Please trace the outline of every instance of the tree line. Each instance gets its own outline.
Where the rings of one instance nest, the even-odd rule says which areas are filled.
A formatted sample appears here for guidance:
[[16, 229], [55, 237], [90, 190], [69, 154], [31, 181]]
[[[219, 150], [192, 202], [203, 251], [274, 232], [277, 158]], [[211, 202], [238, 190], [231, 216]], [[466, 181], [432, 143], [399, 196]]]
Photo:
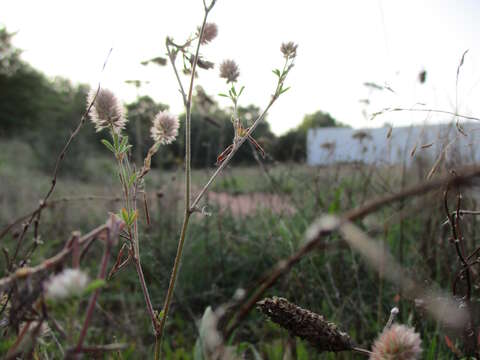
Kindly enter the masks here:
[[[57, 77], [52, 79], [22, 60], [21, 51], [11, 43], [15, 34], [8, 32], [6, 28], [0, 28], [0, 138], [20, 139], [29, 143], [35, 150], [37, 166], [48, 171], [55, 160], [53, 155], [59, 152], [66, 139], [77, 124], [85, 110], [89, 85], [74, 84], [67, 79]], [[201, 88], [197, 86], [192, 115], [192, 166], [197, 167], [214, 166], [218, 155], [232, 142], [233, 128], [228, 112], [223, 109]], [[304, 117], [303, 122], [296, 128], [279, 137], [273, 134], [267, 121], [263, 122], [255, 131], [255, 137], [266, 153], [266, 160], [282, 162], [291, 161], [302, 162], [306, 156], [306, 135], [309, 128], [318, 127], [345, 126], [326, 113], [319, 111]], [[149, 131], [153, 117], [159, 111], [169, 107], [165, 104], [156, 102], [148, 96], [142, 96], [126, 105], [127, 115], [129, 119], [127, 132], [134, 146], [132, 156], [137, 163], [144, 157], [151, 143]], [[73, 171], [81, 170], [87, 158], [104, 152], [98, 135], [94, 132], [92, 127], [77, 137], [69, 152], [68, 170]], [[180, 136], [178, 141], [166, 147], [161, 155], [156, 157], [153, 166], [174, 167], [183, 161], [183, 140]], [[247, 145], [242, 147], [236, 156], [235, 162], [246, 164], [256, 162], [252, 153], [255, 149]], [[246, 121], [245, 127], [259, 115], [260, 109], [253, 105], [240, 108], [240, 117]]]

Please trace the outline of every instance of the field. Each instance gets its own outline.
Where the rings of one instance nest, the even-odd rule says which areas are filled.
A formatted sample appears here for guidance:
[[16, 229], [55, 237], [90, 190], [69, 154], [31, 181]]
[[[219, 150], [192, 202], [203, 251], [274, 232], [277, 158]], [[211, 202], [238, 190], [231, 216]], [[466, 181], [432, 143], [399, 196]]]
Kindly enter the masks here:
[[[365, 203], [370, 199], [399, 192], [424, 180], [429, 168], [418, 160], [412, 167], [348, 164], [325, 167], [309, 167], [297, 164], [265, 164], [261, 167], [230, 166], [218, 180], [205, 200], [206, 210], [210, 215], [194, 214], [187, 238], [179, 277], [163, 343], [164, 355], [170, 359], [199, 359], [199, 337], [204, 336], [200, 321], [207, 307], [218, 310], [252, 292], [265, 274], [272, 270], [277, 262], [294, 254], [306, 241], [305, 232], [313, 221], [325, 214], [340, 215]], [[454, 358], [455, 338], [418, 308], [418, 299], [412, 298], [397, 284], [386, 281], [374, 266], [339, 236], [332, 234], [324, 238], [314, 251], [306, 255], [272, 286], [264, 295], [284, 297], [303, 307], [323, 315], [349, 334], [362, 348], [368, 348], [384, 326], [394, 305], [401, 310], [396, 321], [414, 326], [421, 334], [425, 359]], [[455, 252], [450, 241], [443, 204], [443, 187], [420, 196], [402, 199], [364, 217], [358, 224], [380, 247], [388, 250], [405, 270], [405, 274], [421, 284], [443, 289], [448, 292], [458, 265]], [[88, 180], [78, 180], [75, 175], [59, 176], [56, 192], [43, 212], [36, 248], [28, 263], [32, 267], [62, 249], [72, 232], [77, 230], [84, 234], [106, 221], [108, 212], [118, 212], [120, 190], [107, 157], [91, 160], [86, 171]], [[183, 198], [183, 170], [154, 170], [148, 179], [146, 190], [150, 225], [146, 224], [144, 208], [139, 214], [141, 256], [146, 280], [154, 307], [160, 307], [167, 287], [179, 231]], [[93, 345], [121, 343], [123, 349], [109, 355], [115, 358], [138, 358], [151, 353], [154, 340], [136, 275], [131, 264], [106, 282], [100, 294], [86, 342]], [[30, 163], [32, 148], [18, 141], [5, 141], [0, 144], [0, 174], [2, 185], [0, 192], [0, 223], [6, 225], [33, 210], [38, 200], [49, 188], [51, 177]], [[317, 355], [315, 349], [301, 339], [292, 337], [254, 308], [225, 341], [233, 351], [249, 358], [278, 359], [341, 359], [358, 358], [348, 353]], [[67, 329], [79, 331], [88, 297], [84, 296], [54, 310], [47, 321], [51, 330], [38, 344], [38, 354], [50, 354], [49, 358], [60, 356], [73, 341]], [[81, 263], [93, 279], [101, 257], [102, 247], [94, 242]], [[468, 247], [473, 249], [476, 229], [475, 216], [464, 220], [464, 235]], [[12, 254], [21, 229], [21, 222], [2, 240], [2, 247]], [[197, 192], [214, 169], [193, 171], [193, 193]], [[3, 352], [16, 340], [11, 334], [1, 341]], [[475, 208], [476, 200], [466, 195], [464, 208]], [[21, 250], [27, 251], [33, 243], [30, 235]], [[390, 272], [388, 263], [383, 272]]]
[[[262, 72], [270, 39], [257, 48], [236, 27], [229, 44], [255, 61], [241, 69], [233, 59], [214, 60], [209, 49], [219, 30], [217, 24], [206, 20], [217, 1], [203, 1], [203, 21], [181, 40], [167, 36], [161, 48], [119, 66], [119, 59], [134, 52], [131, 47], [109, 62], [112, 49], [107, 53], [97, 85], [74, 83], [66, 78], [48, 76], [24, 60], [21, 50], [14, 45], [15, 33], [0, 25], [0, 88], [6, 92], [0, 96], [0, 357], [7, 359], [77, 359], [270, 360], [349, 359], [389, 360], [480, 359], [480, 247], [478, 243], [478, 192], [480, 168], [476, 163], [476, 123], [480, 119], [470, 114], [477, 84], [466, 49], [457, 63], [454, 93], [442, 95], [437, 80], [446, 69], [427, 70], [395, 71], [395, 78], [406, 86], [397, 93], [387, 81], [382, 55], [372, 55], [362, 40], [361, 54], [378, 73], [371, 82], [355, 62], [361, 57], [348, 55], [354, 62], [324, 63], [345, 46], [338, 40], [328, 53], [317, 37], [304, 43], [306, 57], [316, 61], [298, 77], [289, 74], [296, 69], [298, 43], [291, 41], [279, 43], [267, 73], [270, 82], [261, 105], [255, 104]], [[346, 124], [320, 109], [303, 115], [311, 98], [318, 107], [331, 97], [350, 123]], [[422, 121], [449, 121], [447, 125], [408, 129], [399, 125], [408, 121]], [[281, 108], [277, 105], [288, 90], [312, 86]], [[279, 136], [269, 126], [292, 125], [299, 113], [303, 120]], [[135, 87], [136, 99], [124, 104], [121, 88]], [[94, 49], [95, 36], [84, 44], [82, 67]], [[175, 86], [169, 86], [163, 73], [142, 72], [167, 66]], [[159, 79], [163, 98], [153, 100], [153, 88], [146, 85]], [[351, 129], [366, 123], [372, 126], [386, 119], [379, 130]], [[251, 70], [255, 80], [245, 86], [239, 75]], [[140, 35], [119, 39], [143, 48]], [[388, 39], [382, 5], [379, 1], [387, 55]], [[174, 92], [182, 109], [166, 102]], [[428, 90], [434, 95], [431, 101], [420, 101]], [[179, 20], [194, 12], [188, 4]], [[286, 17], [277, 24], [288, 34]], [[203, 74], [213, 68], [220, 80]], [[275, 17], [272, 8], [260, 25]], [[419, 98], [401, 100], [408, 91]], [[306, 3], [290, 9], [306, 11]], [[103, 23], [97, 31], [113, 30]], [[227, 48], [219, 34], [219, 49]], [[442, 108], [441, 96], [452, 108]], [[314, 153], [320, 166], [311, 166]], [[126, 71], [134, 61], [138, 70]], [[442, 58], [451, 52], [442, 47]]]

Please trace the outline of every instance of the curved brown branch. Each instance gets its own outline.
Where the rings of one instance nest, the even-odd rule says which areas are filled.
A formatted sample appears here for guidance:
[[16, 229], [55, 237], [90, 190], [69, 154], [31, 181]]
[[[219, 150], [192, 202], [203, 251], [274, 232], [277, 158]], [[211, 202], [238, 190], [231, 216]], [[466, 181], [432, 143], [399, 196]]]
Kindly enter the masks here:
[[449, 175], [436, 179], [426, 181], [397, 193], [374, 199], [361, 206], [346, 212], [340, 218], [339, 224], [336, 228], [326, 229], [320, 224], [314, 223], [307, 232], [305, 244], [289, 257], [281, 260], [265, 275], [264, 280], [240, 306], [236, 316], [232, 319], [230, 324], [225, 331], [225, 336], [228, 338], [236, 327], [241, 323], [268, 289], [282, 276], [286, 273], [305, 256], [317, 248], [323, 238], [339, 228], [343, 223], [356, 221], [371, 213], [376, 211], [385, 206], [403, 199], [416, 196], [423, 195], [431, 191], [437, 190], [443, 187], [447, 184], [453, 185], [468, 184], [475, 178], [480, 177], [480, 166], [466, 167], [461, 169], [453, 176]]

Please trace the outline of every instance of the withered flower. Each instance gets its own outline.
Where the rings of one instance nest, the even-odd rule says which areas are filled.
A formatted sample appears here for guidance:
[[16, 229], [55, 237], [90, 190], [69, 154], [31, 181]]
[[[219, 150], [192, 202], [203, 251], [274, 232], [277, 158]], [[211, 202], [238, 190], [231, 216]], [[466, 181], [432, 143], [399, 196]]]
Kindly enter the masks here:
[[285, 58], [295, 58], [298, 45], [292, 42], [287, 42], [289, 43], [282, 43], [281, 47], [281, 51]]
[[220, 66], [220, 77], [226, 79], [228, 83], [233, 82], [231, 83], [236, 82], [240, 74], [238, 66], [233, 60], [224, 60]]
[[[206, 23], [204, 27], [204, 30], [203, 35], [201, 39], [201, 44], [205, 45], [212, 41], [217, 35], [218, 33], [218, 28], [216, 24], [214, 23]], [[198, 33], [200, 33], [201, 28], [198, 28]]]
[[327, 321], [322, 316], [300, 307], [283, 298], [274, 297], [272, 298], [267, 298], [257, 303], [260, 310], [274, 322], [286, 329], [292, 334], [306, 340], [321, 352], [326, 351], [336, 352], [350, 350], [354, 349], [353, 342], [348, 334], [339, 330], [335, 324]]

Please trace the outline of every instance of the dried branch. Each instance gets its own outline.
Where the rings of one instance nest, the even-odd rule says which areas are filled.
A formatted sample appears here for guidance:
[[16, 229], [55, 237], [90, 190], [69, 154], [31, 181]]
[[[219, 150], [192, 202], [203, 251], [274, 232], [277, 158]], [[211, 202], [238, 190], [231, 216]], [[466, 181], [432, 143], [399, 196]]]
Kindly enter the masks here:
[[[15, 281], [29, 277], [41, 272], [46, 271], [65, 260], [66, 257], [73, 251], [73, 247], [70, 246], [65, 248], [61, 251], [55, 255], [45, 260], [40, 264], [34, 267], [23, 267], [18, 269], [10, 275], [1, 279], [0, 280], [0, 291], [3, 291], [11, 286]], [[104, 224], [91, 231], [91, 232], [79, 238], [78, 243], [79, 246], [82, 246], [89, 242], [92, 239], [97, 238], [101, 234], [107, 230], [108, 226]]]

